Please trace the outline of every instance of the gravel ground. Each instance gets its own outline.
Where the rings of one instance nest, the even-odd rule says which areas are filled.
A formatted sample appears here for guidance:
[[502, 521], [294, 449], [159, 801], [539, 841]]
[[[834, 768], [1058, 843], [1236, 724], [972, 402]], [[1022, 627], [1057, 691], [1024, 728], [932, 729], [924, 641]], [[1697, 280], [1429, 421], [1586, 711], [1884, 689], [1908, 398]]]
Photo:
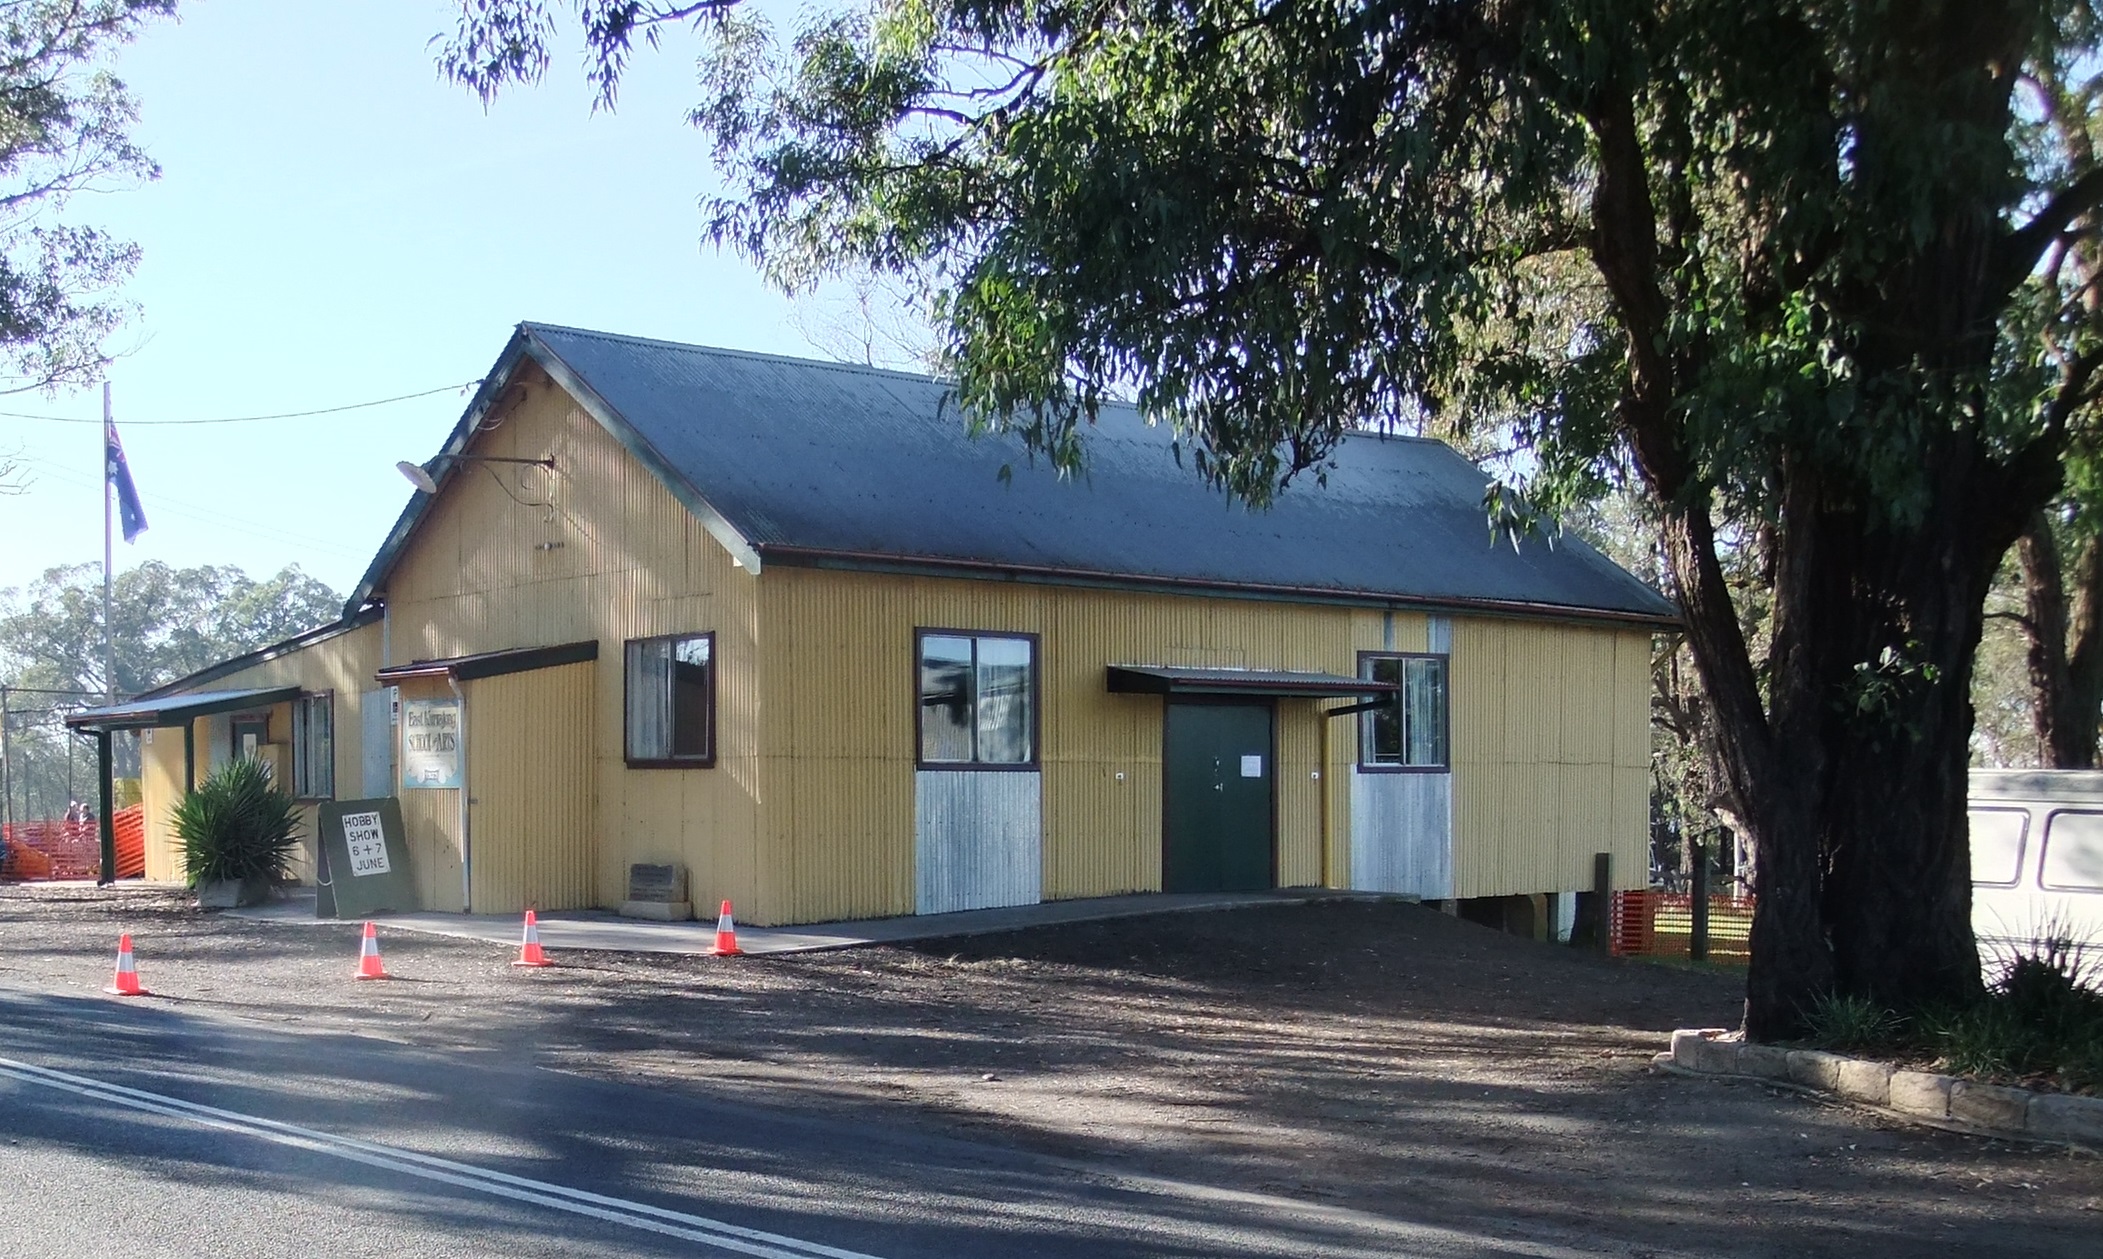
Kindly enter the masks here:
[[1415, 906], [1351, 902], [1164, 915], [899, 947], [735, 960], [560, 951], [557, 970], [514, 971], [508, 949], [396, 931], [381, 941], [395, 984], [353, 984], [357, 927], [253, 922], [200, 913], [166, 890], [0, 887], [0, 984], [65, 994], [91, 994], [107, 981], [117, 931], [133, 931], [143, 980], [160, 998], [201, 1013], [386, 1037], [441, 1049], [504, 1047], [559, 1069], [868, 1110], [888, 1120], [970, 1130], [1135, 1173], [1179, 1177], [1463, 1226], [1540, 1224], [1615, 1239], [1633, 1256], [1660, 1250], [1739, 1255], [2103, 1255], [2103, 1161], [2073, 1152], [1926, 1131], [1774, 1089], [1661, 1075], [1648, 1066], [1671, 1027], [1733, 1024], [1739, 980], [1730, 973], [1606, 959], [1501, 935]]

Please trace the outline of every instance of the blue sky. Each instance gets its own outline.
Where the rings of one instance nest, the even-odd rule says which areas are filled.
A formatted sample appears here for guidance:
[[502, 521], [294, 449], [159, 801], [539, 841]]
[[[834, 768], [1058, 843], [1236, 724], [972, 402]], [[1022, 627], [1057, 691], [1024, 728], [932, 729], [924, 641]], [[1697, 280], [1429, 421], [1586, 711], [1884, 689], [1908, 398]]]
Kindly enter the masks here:
[[[488, 368], [517, 320], [532, 319], [726, 346], [822, 357], [796, 328], [790, 302], [765, 288], [745, 262], [702, 246], [697, 198], [716, 186], [704, 139], [682, 121], [694, 91], [691, 42], [673, 38], [663, 53], [639, 56], [615, 114], [593, 116], [583, 76], [561, 61], [542, 88], [503, 96], [491, 108], [437, 79], [427, 41], [450, 26], [448, 0], [359, 0], [358, 4], [200, 0], [123, 51], [115, 67], [143, 104], [139, 136], [165, 172], [157, 184], [77, 198], [68, 214], [139, 242], [145, 258], [127, 294], [144, 309], [112, 343], [115, 411], [151, 526], [135, 545], [116, 543], [119, 570], [141, 561], [237, 564], [260, 576], [294, 562], [342, 591], [352, 585], [411, 491], [392, 464], [433, 454], [467, 400], [458, 392], [338, 416], [238, 425], [155, 428], [146, 422], [318, 409], [468, 382]], [[100, 451], [95, 427], [0, 418], [0, 451], [17, 451], [21, 492], [0, 498], [0, 587], [21, 587], [51, 565], [101, 557]], [[0, 410], [93, 418], [100, 395], [92, 390], [48, 400], [31, 394], [0, 399]]]

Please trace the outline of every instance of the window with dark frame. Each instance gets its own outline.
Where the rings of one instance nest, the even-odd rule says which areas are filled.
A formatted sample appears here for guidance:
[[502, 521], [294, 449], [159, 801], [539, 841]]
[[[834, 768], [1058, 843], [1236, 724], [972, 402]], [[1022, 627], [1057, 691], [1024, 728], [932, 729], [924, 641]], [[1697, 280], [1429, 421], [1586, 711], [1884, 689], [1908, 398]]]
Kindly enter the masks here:
[[296, 798], [314, 800], [334, 799], [335, 793], [333, 774], [333, 693], [303, 696], [292, 702], [292, 744], [291, 749], [293, 792]]
[[625, 754], [629, 765], [639, 767], [700, 768], [714, 764], [714, 693], [713, 632], [632, 640], [626, 644]]
[[1399, 688], [1380, 705], [1361, 714], [1360, 765], [1367, 768], [1414, 769], [1446, 769], [1450, 766], [1449, 737], [1448, 657], [1444, 655], [1392, 653], [1361, 656], [1360, 677], [1393, 684]]
[[925, 765], [1025, 768], [1035, 765], [1036, 641], [1029, 636], [923, 631], [919, 636], [917, 674], [919, 725], [919, 761]]

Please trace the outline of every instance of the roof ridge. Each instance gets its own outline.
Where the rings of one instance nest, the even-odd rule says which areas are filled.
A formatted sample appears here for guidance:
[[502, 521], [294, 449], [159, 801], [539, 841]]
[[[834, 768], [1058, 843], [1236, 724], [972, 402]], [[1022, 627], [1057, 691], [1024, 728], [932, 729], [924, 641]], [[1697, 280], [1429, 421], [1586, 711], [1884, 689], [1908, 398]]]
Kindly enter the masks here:
[[857, 363], [686, 342], [534, 321], [521, 321], [519, 328], [534, 332], [548, 331], [608, 341], [652, 346], [695, 353], [822, 368], [864, 375], [899, 378], [925, 384], [954, 385], [953, 381], [929, 374]]

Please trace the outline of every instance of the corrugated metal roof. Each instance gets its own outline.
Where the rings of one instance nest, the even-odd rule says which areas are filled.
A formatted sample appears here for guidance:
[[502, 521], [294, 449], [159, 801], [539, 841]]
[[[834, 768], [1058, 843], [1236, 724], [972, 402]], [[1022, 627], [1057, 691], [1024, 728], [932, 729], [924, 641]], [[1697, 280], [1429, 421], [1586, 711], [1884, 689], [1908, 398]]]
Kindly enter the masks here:
[[[1439, 441], [1368, 434], [1345, 439], [1323, 486], [1310, 477], [1289, 487], [1268, 510], [1254, 511], [1230, 501], [1175, 458], [1168, 428], [1149, 426], [1132, 407], [1108, 407], [1085, 437], [1086, 471], [1063, 480], [1009, 435], [968, 439], [943, 381], [911, 374], [657, 341], [540, 324], [524, 324], [482, 392], [489, 395], [522, 356], [540, 360], [693, 510], [737, 551], [741, 539], [763, 563], [845, 565], [1261, 593], [1279, 596], [1670, 620], [1675, 611], [1661, 596], [1575, 538], [1492, 544], [1484, 516], [1485, 474]], [[412, 529], [422, 504], [412, 502], [356, 597], [371, 593]], [[488, 400], [479, 396], [446, 448], [459, 449]]]
[[296, 686], [189, 693], [81, 710], [68, 715], [64, 723], [71, 728], [104, 730], [133, 729], [185, 724], [196, 717], [267, 706], [300, 696], [302, 690]]

